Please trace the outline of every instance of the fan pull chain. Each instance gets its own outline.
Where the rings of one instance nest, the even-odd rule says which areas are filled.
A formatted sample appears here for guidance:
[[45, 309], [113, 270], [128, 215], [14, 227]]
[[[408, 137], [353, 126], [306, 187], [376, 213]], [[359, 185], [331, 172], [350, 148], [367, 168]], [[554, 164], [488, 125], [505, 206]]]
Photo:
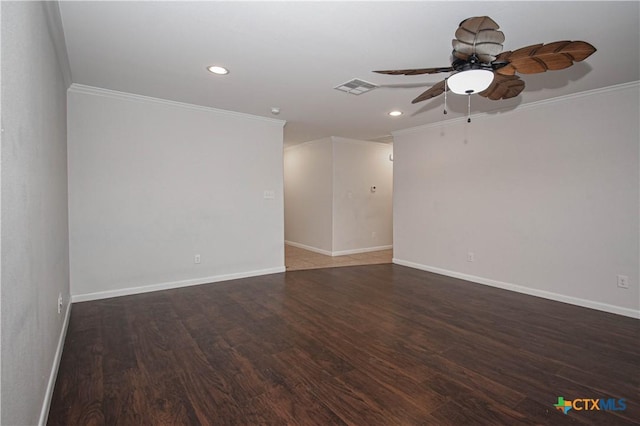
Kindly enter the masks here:
[[447, 112], [447, 79], [445, 79], [444, 82], [444, 112], [443, 112], [446, 116]]
[[467, 123], [470, 123], [471, 121], [470, 102], [471, 98], [471, 94], [469, 94], [468, 97], [468, 116]]

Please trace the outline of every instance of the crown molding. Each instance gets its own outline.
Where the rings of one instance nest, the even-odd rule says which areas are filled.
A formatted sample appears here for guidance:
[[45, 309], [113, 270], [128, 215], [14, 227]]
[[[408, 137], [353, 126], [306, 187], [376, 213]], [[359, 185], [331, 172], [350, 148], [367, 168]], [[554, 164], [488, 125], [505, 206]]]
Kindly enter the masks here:
[[[576, 93], [528, 103], [520, 105], [514, 109], [497, 109], [482, 113], [471, 115], [472, 120], [489, 118], [494, 117], [496, 113], [502, 112], [507, 114], [524, 110], [539, 108], [552, 104], [601, 94], [628, 90], [632, 88], [640, 87], [640, 81], [636, 81]], [[393, 136], [417, 132], [423, 130], [436, 127], [448, 126], [460, 123], [467, 123], [467, 116], [456, 118], [403, 129], [391, 132]]]
[[72, 83], [72, 78], [70, 65], [67, 53], [67, 50], [65, 38], [59, 7], [59, 1], [47, 1], [42, 3], [45, 13], [48, 29], [53, 43], [54, 49], [66, 88], [69, 88]]
[[392, 134], [387, 134], [389, 135], [386, 135], [374, 138], [368, 139], [368, 141], [386, 144], [393, 144], [394, 140]]
[[287, 122], [284, 120], [276, 119], [220, 109], [158, 98], [101, 88], [74, 83], [68, 89], [68, 93], [74, 93], [98, 96], [116, 99], [127, 100], [146, 103], [151, 103], [192, 110], [208, 112], [223, 115], [261, 121], [277, 124], [283, 127]]
[[301, 148], [310, 145], [314, 144], [332, 142], [332, 136], [322, 138], [303, 142], [288, 146], [284, 148], [284, 152], [289, 151]]
[[382, 145], [383, 146], [389, 146], [392, 144], [378, 141], [368, 140], [355, 139], [346, 137], [338, 136], [330, 136], [333, 143], [353, 144], [357, 145], [370, 146]]
[[366, 146], [375, 146], [374, 144], [386, 146], [393, 146], [393, 140], [392, 136], [384, 137], [389, 139], [389, 141], [385, 142], [374, 140], [362, 140], [339, 136], [330, 136], [324, 138], [308, 141], [285, 147], [283, 151], [289, 151], [297, 149], [310, 144], [331, 142], [332, 143], [345, 143], [358, 144]]

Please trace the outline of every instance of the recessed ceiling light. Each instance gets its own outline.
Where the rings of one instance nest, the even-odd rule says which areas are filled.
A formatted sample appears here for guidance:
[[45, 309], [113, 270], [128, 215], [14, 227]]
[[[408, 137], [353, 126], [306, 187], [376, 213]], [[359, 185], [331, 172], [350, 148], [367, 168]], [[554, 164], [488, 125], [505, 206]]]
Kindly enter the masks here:
[[228, 74], [229, 72], [226, 68], [219, 66], [213, 65], [208, 67], [207, 66], [208, 71], [215, 74], [222, 75]]
[[401, 111], [395, 110], [390, 112], [387, 114], [393, 117], [396, 117], [402, 115], [403, 113]]

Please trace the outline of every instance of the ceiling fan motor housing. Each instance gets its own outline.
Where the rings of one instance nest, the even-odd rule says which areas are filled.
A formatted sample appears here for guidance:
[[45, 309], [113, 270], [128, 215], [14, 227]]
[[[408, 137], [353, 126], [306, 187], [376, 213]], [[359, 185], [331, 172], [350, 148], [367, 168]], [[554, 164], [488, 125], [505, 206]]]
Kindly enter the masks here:
[[496, 69], [490, 64], [484, 64], [480, 62], [476, 55], [471, 55], [468, 59], [464, 60], [459, 58], [454, 60], [452, 63], [452, 68], [457, 72], [472, 70], [477, 69], [486, 69], [491, 70]]

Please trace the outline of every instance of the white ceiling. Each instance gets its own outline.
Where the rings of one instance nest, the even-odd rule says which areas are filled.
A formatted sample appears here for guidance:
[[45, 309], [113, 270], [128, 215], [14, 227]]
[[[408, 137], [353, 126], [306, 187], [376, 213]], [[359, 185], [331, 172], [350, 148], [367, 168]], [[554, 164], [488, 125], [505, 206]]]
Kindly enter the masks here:
[[[392, 131], [443, 120], [443, 96], [413, 105], [411, 100], [446, 75], [394, 76], [374, 74], [371, 70], [450, 66], [451, 41], [459, 23], [466, 17], [488, 15], [499, 24], [506, 37], [503, 50], [512, 50], [532, 44], [560, 40], [583, 40], [591, 43], [599, 50], [585, 61], [565, 70], [522, 76], [527, 86], [521, 95], [510, 100], [492, 101], [476, 96], [472, 97], [472, 113], [518, 108], [519, 104], [640, 80], [640, 49], [639, 2], [489, 2], [481, 1], [459, 2], [214, 2], [62, 2], [60, 9], [73, 82], [97, 87], [286, 120], [285, 144], [289, 145], [330, 136], [338, 136], [368, 140], [385, 137]], [[353, 78], [359, 78], [383, 86], [358, 97], [338, 91], [334, 87]], [[466, 114], [466, 97], [453, 95], [448, 97], [449, 119]], [[217, 63], [230, 69], [230, 74], [222, 77], [207, 73], [206, 66]], [[395, 119], [386, 114], [393, 109], [401, 109], [405, 114]], [[276, 117], [271, 115], [271, 107], [280, 107], [281, 113]]]

